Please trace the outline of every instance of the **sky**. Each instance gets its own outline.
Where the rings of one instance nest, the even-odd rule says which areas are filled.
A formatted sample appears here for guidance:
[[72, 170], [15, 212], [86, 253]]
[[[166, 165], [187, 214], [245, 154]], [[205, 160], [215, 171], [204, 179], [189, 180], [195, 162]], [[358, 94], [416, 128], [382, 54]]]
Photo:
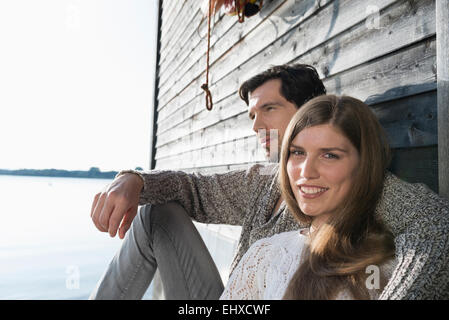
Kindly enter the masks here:
[[32, 168], [37, 169], [53, 168], [71, 170], [87, 170], [93, 166], [103, 171], [139, 168], [149, 169], [150, 135], [150, 125], [153, 102], [157, 28], [157, 0], [0, 0], [0, 169]]

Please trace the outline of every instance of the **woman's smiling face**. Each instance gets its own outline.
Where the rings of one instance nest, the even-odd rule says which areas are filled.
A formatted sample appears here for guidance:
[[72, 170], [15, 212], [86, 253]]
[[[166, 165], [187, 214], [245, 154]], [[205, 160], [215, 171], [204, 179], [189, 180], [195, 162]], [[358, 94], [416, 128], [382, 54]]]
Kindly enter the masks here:
[[347, 137], [342, 134], [340, 130], [328, 123], [307, 128], [298, 133], [289, 147], [289, 157], [287, 163], [287, 171], [291, 187], [300, 208], [303, 213], [313, 218], [314, 224], [320, 221], [325, 221], [350, 193], [359, 162], [359, 153]]

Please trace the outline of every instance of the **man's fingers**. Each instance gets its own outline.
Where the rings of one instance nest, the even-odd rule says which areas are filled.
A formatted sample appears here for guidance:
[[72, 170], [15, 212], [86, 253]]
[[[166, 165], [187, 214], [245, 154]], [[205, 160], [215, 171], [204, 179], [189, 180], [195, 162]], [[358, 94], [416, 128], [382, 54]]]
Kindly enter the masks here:
[[95, 207], [96, 207], [98, 200], [101, 194], [102, 193], [97, 193], [99, 194], [96, 194], [92, 203], [90, 217], [91, 215], [91, 219], [93, 216]]
[[[95, 196], [91, 209], [91, 217], [97, 229], [103, 232], [108, 232], [113, 238], [117, 233], [120, 225], [122, 227], [119, 236], [124, 236], [131, 224], [132, 220], [136, 214], [139, 200], [139, 192], [141, 191], [143, 182], [133, 174], [126, 175], [123, 175], [117, 178], [108, 186]], [[127, 219], [123, 219], [126, 215]]]
[[107, 195], [103, 193], [101, 194], [100, 194], [96, 202], [94, 210], [92, 215], [92, 219], [94, 223], [98, 230], [105, 232], [108, 230], [104, 228], [100, 222], [100, 216], [105, 202], [106, 196]]
[[129, 229], [135, 216], [136, 216], [137, 210], [138, 207], [136, 206], [134, 207], [132, 207], [125, 215], [119, 229], [119, 238], [122, 239], [124, 238], [126, 233]]
[[105, 233], [106, 232], [107, 232], [109, 228], [109, 223], [110, 217], [115, 206], [113, 199], [108, 195], [105, 199], [104, 204], [99, 215], [99, 219], [98, 220], [100, 224], [103, 228]]
[[109, 224], [108, 231], [111, 237], [114, 237], [116, 234], [120, 224], [127, 210], [126, 203], [122, 202], [121, 203], [117, 203], [112, 212], [109, 220]]

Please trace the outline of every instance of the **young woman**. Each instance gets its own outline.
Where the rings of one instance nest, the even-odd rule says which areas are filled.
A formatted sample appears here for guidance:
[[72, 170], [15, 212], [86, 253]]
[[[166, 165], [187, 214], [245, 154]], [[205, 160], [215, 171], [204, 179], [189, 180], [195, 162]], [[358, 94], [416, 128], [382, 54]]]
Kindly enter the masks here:
[[231, 275], [221, 299], [377, 299], [395, 266], [393, 237], [375, 217], [375, 208], [381, 194], [389, 160], [389, 148], [384, 132], [377, 119], [366, 104], [354, 98], [325, 95], [313, 99], [300, 108], [289, 124], [283, 140], [279, 173], [282, 195], [290, 212], [299, 222], [309, 224], [309, 228], [291, 232], [286, 232], [254, 242]]

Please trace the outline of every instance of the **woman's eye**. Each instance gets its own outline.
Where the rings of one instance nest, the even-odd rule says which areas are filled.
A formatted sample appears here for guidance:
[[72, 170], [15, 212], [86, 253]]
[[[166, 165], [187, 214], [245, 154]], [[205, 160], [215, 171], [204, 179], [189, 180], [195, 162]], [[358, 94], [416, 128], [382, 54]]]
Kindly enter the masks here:
[[339, 159], [339, 156], [335, 154], [331, 153], [327, 153], [323, 156], [327, 159]]
[[299, 150], [292, 150], [291, 149], [290, 154], [296, 156], [300, 156], [304, 155], [304, 152]]

